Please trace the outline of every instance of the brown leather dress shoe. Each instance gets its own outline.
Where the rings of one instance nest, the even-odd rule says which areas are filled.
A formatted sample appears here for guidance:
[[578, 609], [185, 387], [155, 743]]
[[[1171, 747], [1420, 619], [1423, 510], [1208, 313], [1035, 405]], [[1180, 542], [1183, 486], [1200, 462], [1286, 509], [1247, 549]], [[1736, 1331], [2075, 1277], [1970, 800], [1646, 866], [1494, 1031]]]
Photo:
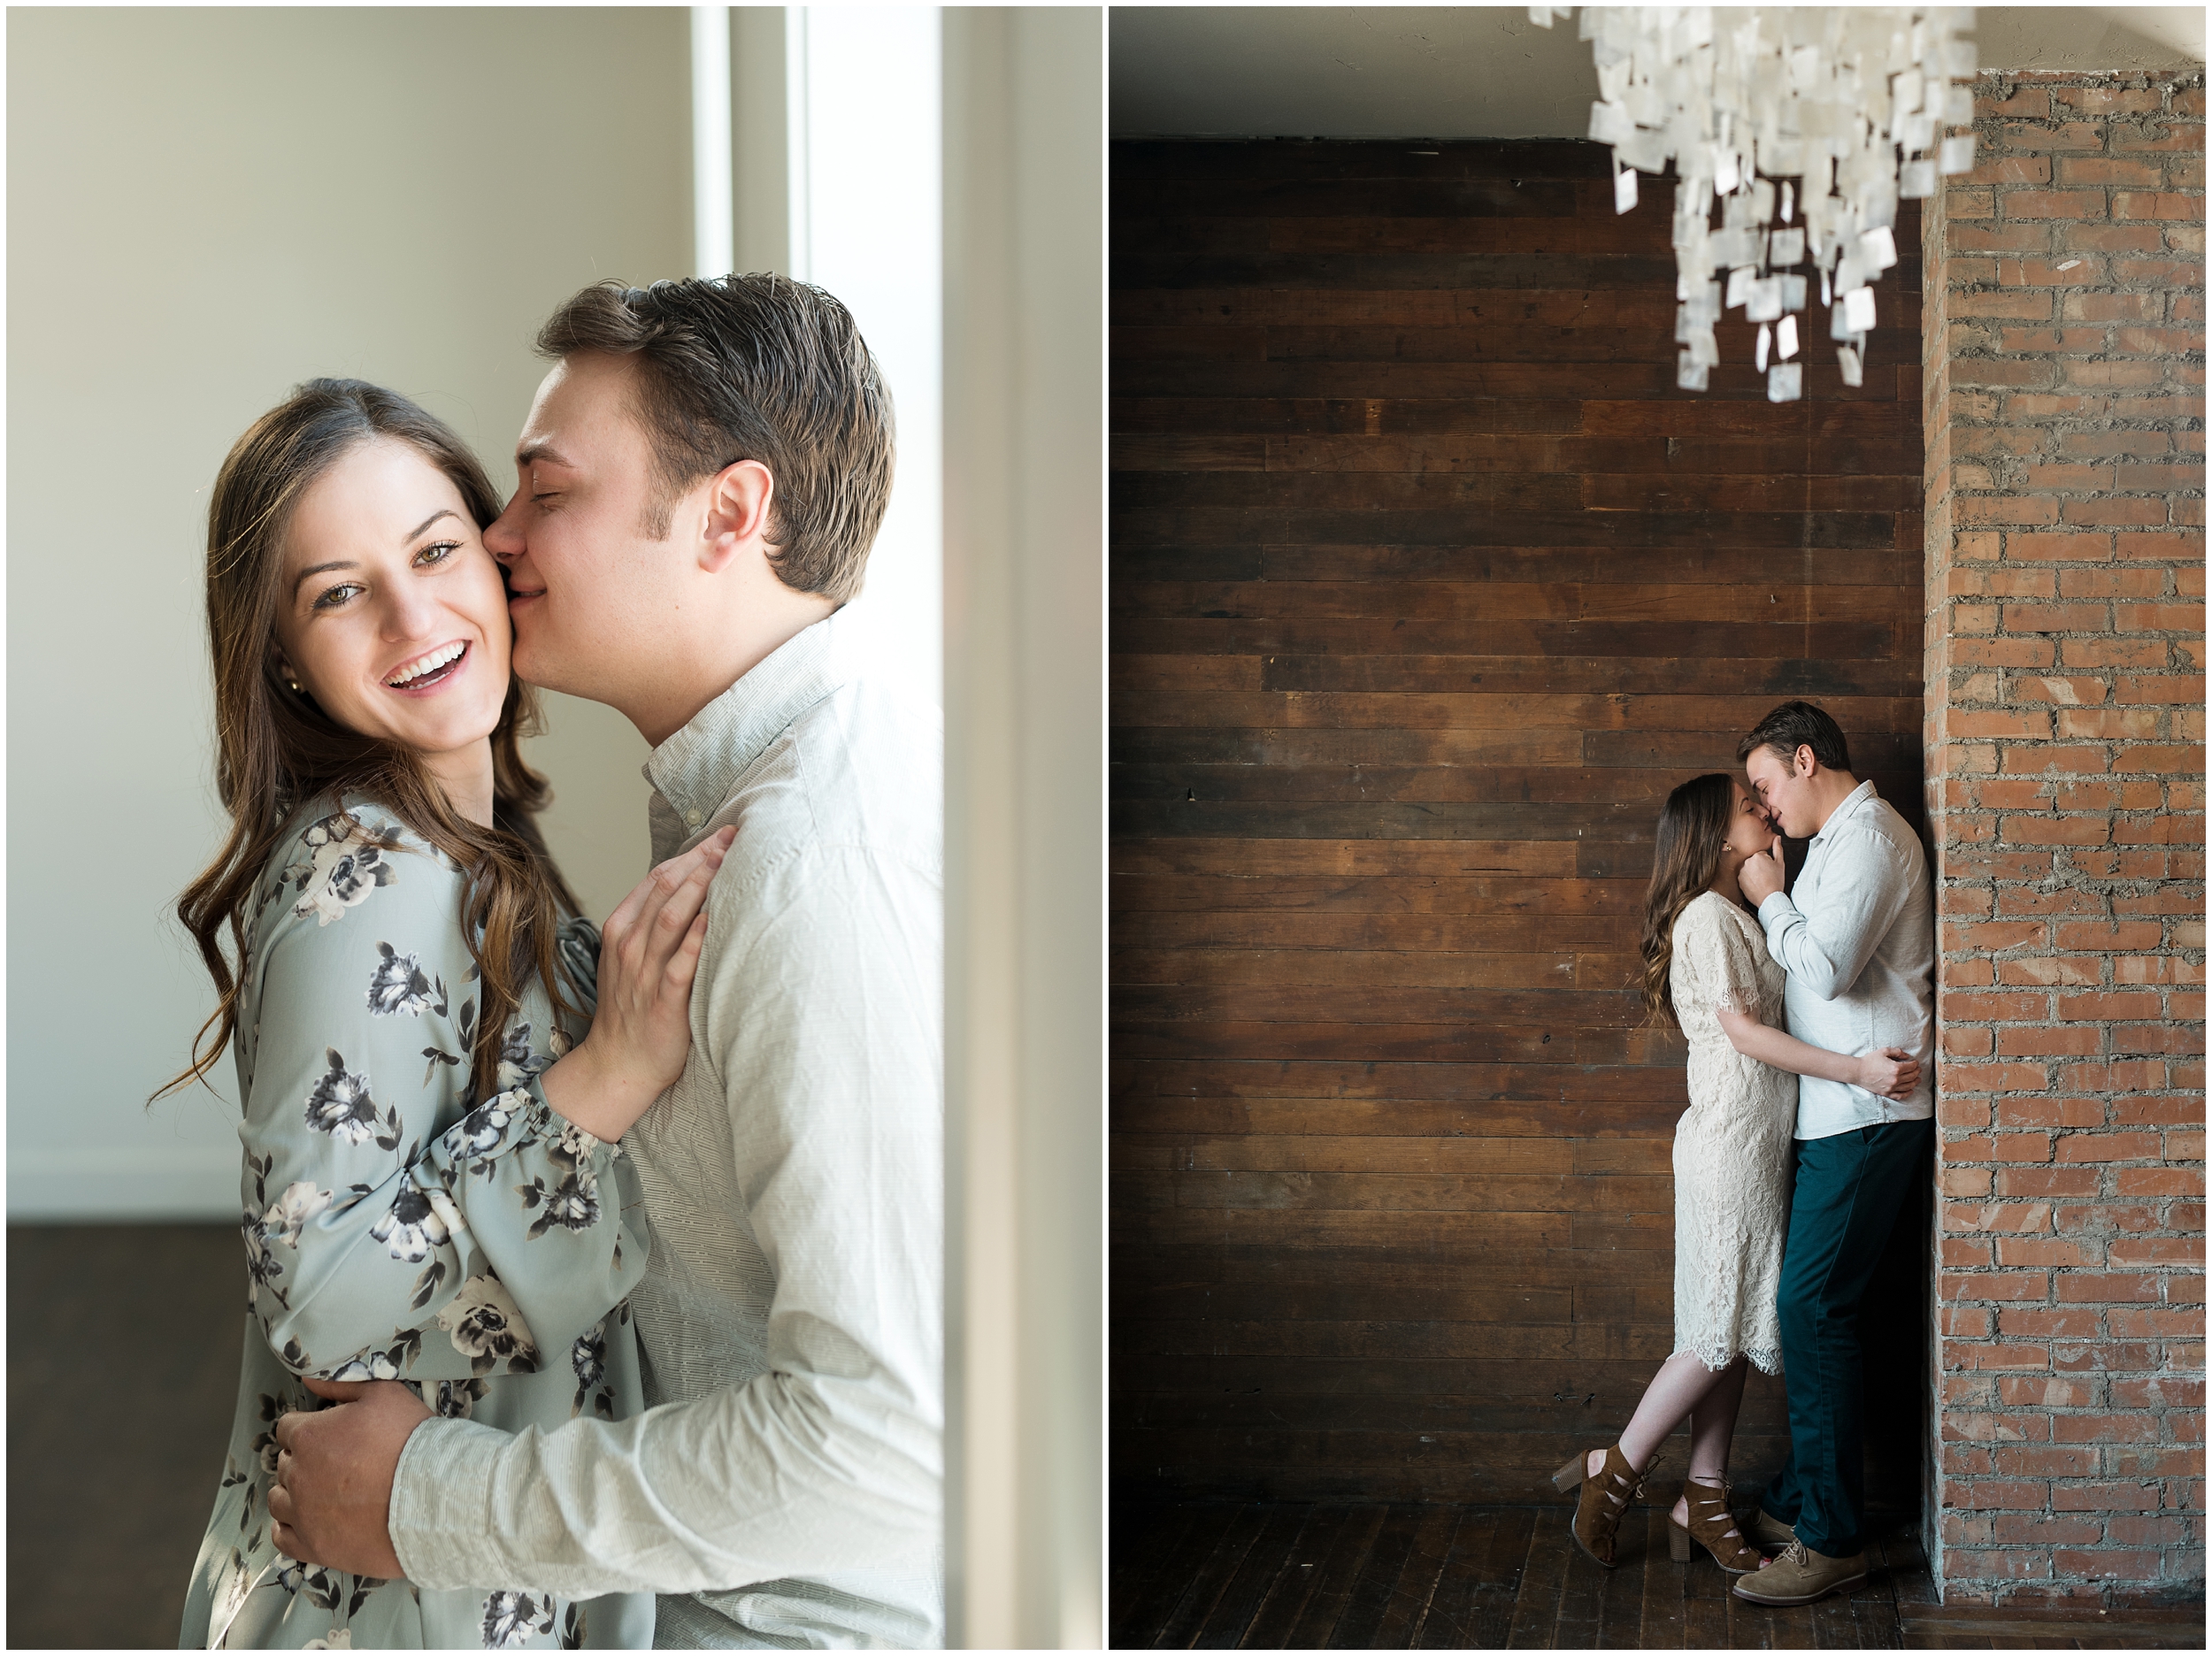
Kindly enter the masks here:
[[1781, 1556], [1760, 1571], [1737, 1578], [1732, 1590], [1736, 1597], [1755, 1603], [1779, 1606], [1793, 1606], [1812, 1603], [1834, 1592], [1850, 1591], [1864, 1584], [1868, 1576], [1864, 1552], [1847, 1558], [1832, 1558], [1810, 1550], [1801, 1541], [1793, 1541]]
[[1794, 1528], [1768, 1514], [1762, 1506], [1755, 1506], [1744, 1530], [1752, 1545], [1769, 1553], [1780, 1552], [1798, 1540]]

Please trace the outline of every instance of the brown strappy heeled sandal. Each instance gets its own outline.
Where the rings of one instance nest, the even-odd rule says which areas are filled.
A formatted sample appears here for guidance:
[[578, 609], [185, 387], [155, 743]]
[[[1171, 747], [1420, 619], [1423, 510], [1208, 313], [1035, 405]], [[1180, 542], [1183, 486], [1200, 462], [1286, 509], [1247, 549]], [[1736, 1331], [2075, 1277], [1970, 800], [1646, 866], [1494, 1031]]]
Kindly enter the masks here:
[[1578, 1545], [1596, 1562], [1609, 1569], [1616, 1568], [1615, 1545], [1617, 1527], [1629, 1505], [1642, 1495], [1642, 1477], [1630, 1466], [1617, 1445], [1607, 1449], [1602, 1468], [1595, 1476], [1587, 1476], [1587, 1453], [1580, 1453], [1555, 1474], [1551, 1482], [1563, 1493], [1578, 1489], [1580, 1492], [1571, 1532]]
[[1721, 1569], [1734, 1576], [1756, 1572], [1764, 1561], [1761, 1553], [1746, 1543], [1728, 1506], [1729, 1484], [1714, 1485], [1686, 1480], [1681, 1495], [1689, 1514], [1686, 1526], [1677, 1523], [1669, 1512], [1669, 1554], [1675, 1563], [1688, 1563], [1692, 1539], [1705, 1548]]

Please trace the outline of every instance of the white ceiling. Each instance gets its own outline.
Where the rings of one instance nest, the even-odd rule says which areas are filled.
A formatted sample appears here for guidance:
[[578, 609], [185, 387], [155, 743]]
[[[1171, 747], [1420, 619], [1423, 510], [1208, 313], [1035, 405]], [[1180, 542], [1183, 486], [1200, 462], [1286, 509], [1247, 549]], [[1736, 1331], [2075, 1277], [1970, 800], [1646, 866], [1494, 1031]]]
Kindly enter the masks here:
[[[1585, 137], [1597, 88], [1589, 45], [1578, 40], [1575, 19], [1559, 19], [1548, 31], [1529, 23], [1525, 7], [1130, 6], [1110, 8], [1110, 129], [1114, 136]], [[1989, 69], [2121, 70], [2196, 66], [2204, 63], [2205, 12], [2201, 6], [1982, 7], [1975, 30], [1981, 65]]]

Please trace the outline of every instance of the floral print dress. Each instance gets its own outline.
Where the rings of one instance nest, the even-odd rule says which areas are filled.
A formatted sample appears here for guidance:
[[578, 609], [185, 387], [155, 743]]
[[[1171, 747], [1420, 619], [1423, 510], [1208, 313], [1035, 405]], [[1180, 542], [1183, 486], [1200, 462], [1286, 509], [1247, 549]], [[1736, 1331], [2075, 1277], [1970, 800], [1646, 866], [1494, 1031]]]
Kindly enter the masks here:
[[[462, 930], [463, 872], [380, 808], [323, 801], [272, 862], [249, 932], [236, 1054], [243, 1115], [242, 1230], [248, 1262], [243, 1370], [227, 1467], [190, 1587], [180, 1644], [208, 1648], [551, 1648], [650, 1646], [654, 1608], [649, 1593], [565, 1601], [518, 1581], [442, 1592], [300, 1564], [275, 1551], [266, 1505], [278, 1453], [272, 1433], [281, 1413], [322, 1407], [300, 1377], [401, 1379], [436, 1411], [513, 1432], [588, 1415], [620, 1420], [642, 1409], [637, 1353], [626, 1296], [642, 1275], [648, 1248], [638, 1177], [627, 1158], [554, 1112], [536, 1078], [583, 1031], [556, 1029], [542, 986], [534, 985], [503, 1038], [496, 1077], [471, 1087], [479, 980]], [[562, 962], [587, 1008], [594, 1002], [598, 937], [588, 923], [570, 920], [560, 932]]]

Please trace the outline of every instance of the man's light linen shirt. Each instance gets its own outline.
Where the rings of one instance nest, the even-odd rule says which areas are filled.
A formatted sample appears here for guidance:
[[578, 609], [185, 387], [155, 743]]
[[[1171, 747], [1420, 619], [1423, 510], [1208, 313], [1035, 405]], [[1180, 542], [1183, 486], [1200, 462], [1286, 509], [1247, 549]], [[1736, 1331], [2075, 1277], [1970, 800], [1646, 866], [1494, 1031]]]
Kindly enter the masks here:
[[652, 753], [647, 770], [657, 862], [731, 822], [740, 832], [710, 891], [710, 925], [692, 1000], [693, 1048], [682, 1077], [623, 1139], [643, 1183], [653, 1251], [633, 1304], [646, 1364], [644, 1415], [511, 1437], [462, 1420], [426, 1421], [406, 1444], [389, 1507], [392, 1542], [418, 1584], [657, 1592], [660, 1647], [941, 1645], [942, 1205], [941, 726], [859, 677], [836, 616], [790, 640]]
[[1916, 1054], [1923, 1068], [1919, 1088], [1909, 1100], [1892, 1100], [1848, 1084], [1801, 1077], [1794, 1138], [1811, 1140], [1882, 1123], [1924, 1119], [1932, 1116], [1934, 915], [1925, 855], [1917, 836], [1868, 780], [1847, 795], [1812, 840], [1793, 890], [1768, 896], [1758, 910], [1771, 956], [1786, 970], [1786, 1006], [1789, 1032], [1809, 1045], [1857, 1057], [1892, 1046]]

